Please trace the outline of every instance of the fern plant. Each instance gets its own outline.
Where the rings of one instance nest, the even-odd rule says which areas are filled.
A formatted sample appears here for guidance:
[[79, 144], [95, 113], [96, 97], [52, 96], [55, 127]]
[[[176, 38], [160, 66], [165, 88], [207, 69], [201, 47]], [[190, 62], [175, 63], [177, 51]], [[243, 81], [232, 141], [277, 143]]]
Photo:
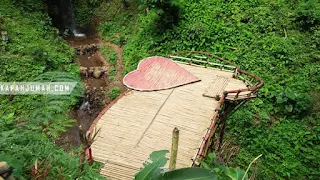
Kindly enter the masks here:
[[78, 78], [73, 75], [68, 73], [54, 72], [49, 72], [41, 75], [34, 80], [41, 82], [77, 82], [75, 87], [70, 95], [46, 95], [40, 98], [40, 100], [31, 102], [29, 103], [34, 109], [32, 113], [27, 117], [28, 122], [25, 126], [31, 130], [42, 132], [49, 136], [54, 138], [58, 136], [62, 132], [66, 131], [66, 127], [71, 127], [75, 121], [69, 118], [66, 113], [69, 107], [76, 104], [78, 100], [83, 94], [82, 86]]

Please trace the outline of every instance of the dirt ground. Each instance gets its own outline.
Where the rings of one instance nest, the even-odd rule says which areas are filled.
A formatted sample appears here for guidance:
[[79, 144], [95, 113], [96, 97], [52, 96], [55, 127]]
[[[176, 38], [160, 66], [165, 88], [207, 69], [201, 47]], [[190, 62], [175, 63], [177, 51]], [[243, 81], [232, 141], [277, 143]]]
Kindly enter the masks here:
[[[76, 120], [73, 127], [68, 128], [66, 132], [62, 133], [60, 137], [57, 138], [55, 142], [62, 147], [67, 150], [73, 147], [77, 147], [81, 144], [80, 140], [78, 127], [81, 125], [84, 131], [88, 130], [92, 123], [105, 106], [107, 106], [111, 101], [108, 95], [109, 90], [113, 87], [118, 86], [121, 90], [122, 93], [126, 90], [122, 82], [123, 77], [122, 76], [123, 67], [122, 54], [122, 49], [118, 46], [109, 42], [102, 42], [95, 34], [84, 39], [80, 39], [70, 38], [66, 41], [73, 47], [81, 45], [94, 44], [99, 44], [104, 46], [108, 46], [115, 49], [118, 58], [117, 65], [117, 73], [115, 76], [115, 81], [109, 81], [108, 75], [107, 73], [103, 75], [98, 79], [91, 77], [82, 77], [82, 80], [85, 86], [85, 96], [80, 104], [73, 108], [69, 113], [69, 117]], [[109, 65], [108, 61], [104, 58], [99, 51], [94, 52], [84, 55], [78, 55], [78, 62], [79, 66], [88, 67], [106, 66], [109, 70]], [[87, 101], [89, 106], [85, 105]]]

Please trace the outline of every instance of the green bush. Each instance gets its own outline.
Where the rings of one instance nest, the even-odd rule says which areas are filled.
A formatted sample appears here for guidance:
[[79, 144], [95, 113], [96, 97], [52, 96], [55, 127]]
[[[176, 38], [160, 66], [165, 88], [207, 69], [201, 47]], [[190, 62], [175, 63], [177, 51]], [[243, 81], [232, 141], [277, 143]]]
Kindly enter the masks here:
[[11, 127], [8, 127], [9, 123], [7, 118], [5, 126], [3, 123], [3, 116], [0, 122], [0, 131], [2, 132], [0, 135], [0, 159], [7, 162], [11, 166], [15, 168], [13, 174], [18, 179], [32, 179], [31, 171], [30, 169], [37, 159], [39, 164], [43, 160], [50, 156], [49, 161], [39, 168], [43, 169], [45, 166], [50, 165], [46, 179], [52, 179], [52, 180], [61, 178], [70, 179], [79, 178], [100, 179], [104, 179], [99, 176], [99, 172], [100, 164], [96, 163], [92, 166], [86, 164], [83, 172], [79, 172], [79, 156], [77, 154], [80, 150], [75, 150], [71, 153], [66, 153], [63, 149], [58, 147], [45, 136], [41, 133], [39, 133], [29, 130], [25, 130], [18, 126], [15, 127], [15, 122], [13, 119]]
[[[311, 102], [310, 92], [320, 91], [319, 81], [320, 63], [319, 65], [320, 44], [318, 18], [318, 2], [313, 0], [308, 1], [300, 0], [293, 1], [281, 0], [236, 0], [232, 1], [216, 0], [205, 1], [183, 0], [180, 4], [180, 18], [178, 23], [164, 32], [160, 35], [156, 33], [159, 16], [158, 11], [150, 9], [149, 13], [140, 15], [139, 22], [140, 30], [127, 43], [124, 50], [125, 73], [136, 69], [138, 62], [144, 58], [150, 56], [167, 54], [178, 51], [194, 50], [212, 52], [237, 64], [243, 69], [250, 71], [259, 76], [265, 81], [265, 86], [259, 91], [259, 97], [241, 108], [228, 121], [227, 136], [235, 137], [241, 148], [240, 154], [233, 161], [234, 165], [245, 168], [256, 155], [263, 154], [262, 161], [257, 167], [258, 179], [318, 179], [319, 164], [317, 161], [319, 153], [315, 153], [319, 147], [316, 142], [319, 137], [319, 114], [314, 110], [316, 105]], [[309, 28], [301, 31], [304, 26]]]
[[38, 11], [44, 11], [46, 8], [45, 0], [12, 0], [13, 4], [17, 7], [21, 8], [25, 11], [31, 12]]
[[303, 114], [307, 114], [309, 109], [311, 108], [310, 101], [311, 103], [311, 98], [307, 93], [303, 93], [299, 94], [295, 93], [289, 89], [287, 89], [282, 93], [278, 94], [276, 98], [276, 103], [281, 105], [278, 110], [279, 111], [280, 111], [291, 114], [298, 114], [296, 115]]
[[[5, 0], [0, 8], [1, 13], [0, 16], [4, 23], [2, 25], [5, 30], [8, 31], [10, 42], [3, 45], [0, 49], [0, 65], [3, 69], [0, 73], [0, 81], [4, 82], [25, 81], [32, 81], [37, 77], [47, 71], [67, 71], [75, 77], [78, 75], [78, 68], [74, 63], [75, 54], [73, 49], [69, 47], [67, 43], [58, 36], [57, 29], [51, 27], [51, 21], [49, 17], [40, 11], [30, 12], [27, 13], [19, 8], [16, 8], [10, 0]], [[7, 104], [9, 101], [7, 96], [1, 96], [0, 101], [1, 115], [7, 114], [13, 112], [18, 116], [26, 113], [33, 107], [26, 103], [36, 98], [32, 96], [17, 96], [12, 103]], [[38, 101], [42, 98], [36, 97]]]
[[117, 54], [114, 49], [109, 47], [110, 46], [102, 46], [101, 49], [101, 51], [103, 55], [108, 61], [110, 66], [112, 67], [116, 67], [118, 58], [117, 55]]
[[[46, 179], [102, 179], [98, 172], [101, 165], [96, 163], [92, 166], [85, 164], [84, 171], [80, 173], [79, 166], [79, 149], [73, 149], [68, 153], [58, 146], [53, 142], [56, 137], [68, 127], [73, 125], [74, 121], [68, 117], [68, 110], [78, 102], [79, 97], [82, 93], [80, 83], [70, 96], [54, 96], [28, 95], [22, 96], [16, 95], [11, 102], [8, 95], [0, 95], [0, 157], [1, 161], [6, 161], [15, 168], [13, 173], [16, 179], [32, 179], [31, 168], [37, 160], [39, 166], [40, 162], [50, 156], [50, 161], [45, 165], [50, 165]], [[75, 55], [74, 51], [58, 34], [57, 30], [51, 26], [51, 20], [45, 12], [45, 4], [41, 1], [37, 1], [25, 0], [21, 1], [11, 0], [2, 0], [0, 8], [1, 29], [8, 31], [9, 40], [8, 44], [1, 41], [0, 54], [0, 82], [15, 82], [55, 80], [56, 81], [74, 81], [79, 82], [78, 71], [78, 66], [74, 63]]]
[[74, 9], [75, 21], [77, 26], [83, 28], [90, 28], [94, 21], [94, 16], [98, 7], [104, 1], [96, 0], [75, 0], [74, 3]]
[[120, 92], [121, 92], [119, 87], [114, 87], [110, 90], [109, 95], [110, 99], [113, 100], [117, 98], [120, 94]]
[[154, 28], [155, 33], [161, 34], [163, 33], [167, 30], [172, 28], [173, 26], [179, 22], [180, 14], [180, 7], [179, 7], [182, 2], [178, 0], [140, 0], [140, 3], [143, 8], [147, 8], [157, 14], [157, 18], [153, 21], [155, 28], [155, 30]]
[[96, 14], [101, 21], [98, 27], [100, 37], [104, 40], [114, 43], [122, 47], [127, 42], [131, 35], [137, 31], [137, 25], [138, 19], [136, 7], [137, 5], [136, 1], [126, 1], [126, 6], [123, 6], [122, 2], [118, 0], [111, 0], [102, 4]]
[[264, 125], [257, 125], [253, 113], [236, 112], [233, 117], [228, 120], [228, 137], [238, 137], [238, 141], [242, 148], [240, 153], [231, 164], [236, 164], [245, 167], [256, 155], [263, 154], [260, 161], [257, 165], [257, 177], [260, 179], [303, 179], [307, 177], [310, 179], [317, 179], [318, 173], [317, 166], [318, 168], [320, 164], [317, 160], [320, 156], [318, 152], [320, 147], [317, 142], [320, 137], [319, 126], [315, 126], [311, 129], [302, 122], [298, 120], [288, 119], [282, 118], [278, 121], [274, 123], [272, 128]]
[[309, 30], [307, 29], [313, 28], [320, 25], [320, 2], [316, 0], [308, 0], [305, 2], [301, 3], [299, 7], [295, 10], [296, 21], [301, 25], [302, 29]]
[[117, 72], [116, 68], [113, 67], [109, 69], [109, 79], [110, 81], [114, 81], [116, 79], [114, 79]]

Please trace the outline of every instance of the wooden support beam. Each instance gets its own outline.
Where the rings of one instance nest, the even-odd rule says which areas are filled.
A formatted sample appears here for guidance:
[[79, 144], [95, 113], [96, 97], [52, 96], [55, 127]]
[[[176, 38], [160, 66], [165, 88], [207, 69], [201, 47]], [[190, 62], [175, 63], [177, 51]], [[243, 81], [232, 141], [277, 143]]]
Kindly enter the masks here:
[[169, 168], [170, 171], [176, 169], [176, 165], [178, 149], [179, 137], [179, 130], [176, 126], [173, 131], [172, 138], [172, 143], [171, 152]]

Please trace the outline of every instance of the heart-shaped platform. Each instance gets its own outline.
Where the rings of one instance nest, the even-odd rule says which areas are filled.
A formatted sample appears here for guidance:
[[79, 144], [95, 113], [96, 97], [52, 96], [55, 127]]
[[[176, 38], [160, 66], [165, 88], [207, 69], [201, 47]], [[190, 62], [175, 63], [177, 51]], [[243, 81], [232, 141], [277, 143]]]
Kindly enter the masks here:
[[200, 81], [200, 79], [170, 59], [157, 56], [146, 58], [139, 62], [138, 69], [129, 73], [124, 77], [123, 82], [127, 87], [135, 90], [144, 91], [151, 91], [168, 89], [180, 86], [191, 83]]

